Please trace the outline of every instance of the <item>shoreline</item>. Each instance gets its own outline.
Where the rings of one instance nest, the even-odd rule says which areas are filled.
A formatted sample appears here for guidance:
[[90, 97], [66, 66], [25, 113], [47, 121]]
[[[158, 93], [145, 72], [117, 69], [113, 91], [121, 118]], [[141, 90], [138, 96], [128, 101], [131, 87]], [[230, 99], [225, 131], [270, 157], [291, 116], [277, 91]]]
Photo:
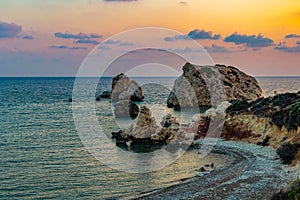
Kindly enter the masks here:
[[213, 149], [213, 153], [218, 153], [227, 155], [230, 159], [228, 164], [212, 171], [208, 174], [204, 175], [196, 176], [185, 179], [179, 183], [168, 187], [149, 191], [136, 196], [125, 197], [121, 199], [231, 199], [235, 198], [244, 199], [254, 199], [252, 198], [266, 199], [270, 198], [273, 194], [279, 191], [287, 185], [291, 181], [297, 178], [299, 175], [295, 167], [288, 167], [280, 163], [277, 155], [274, 149], [241, 142], [229, 141], [219, 141]]

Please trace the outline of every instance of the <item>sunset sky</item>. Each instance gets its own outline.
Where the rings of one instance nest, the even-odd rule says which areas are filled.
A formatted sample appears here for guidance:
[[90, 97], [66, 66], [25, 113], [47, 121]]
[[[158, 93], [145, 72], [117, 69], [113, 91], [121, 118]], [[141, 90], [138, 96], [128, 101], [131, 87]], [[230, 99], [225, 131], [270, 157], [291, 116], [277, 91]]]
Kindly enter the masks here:
[[[30, 0], [0, 0], [0, 76], [75, 76], [80, 65], [91, 50], [103, 41], [116, 34], [130, 29], [153, 26], [173, 29], [183, 34], [166, 37], [162, 42], [173, 43], [184, 39], [188, 36], [194, 39], [206, 49], [216, 63], [231, 65], [235, 66], [249, 74], [257, 76], [300, 76], [300, 0], [294, 0], [168, 0]], [[121, 42], [117, 45], [127, 45], [126, 41]], [[181, 44], [177, 49], [186, 49]]]

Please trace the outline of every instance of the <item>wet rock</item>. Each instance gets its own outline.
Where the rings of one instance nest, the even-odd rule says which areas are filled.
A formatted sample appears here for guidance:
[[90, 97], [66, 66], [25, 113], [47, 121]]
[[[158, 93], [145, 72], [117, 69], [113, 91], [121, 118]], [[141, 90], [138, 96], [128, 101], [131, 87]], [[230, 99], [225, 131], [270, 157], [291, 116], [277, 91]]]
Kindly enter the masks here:
[[[210, 92], [216, 94], [217, 98], [223, 95], [226, 99], [222, 100], [254, 100], [262, 96], [262, 90], [258, 84], [256, 79], [242, 72], [236, 68], [229, 66], [222, 65], [208, 66], [198, 66], [187, 63], [183, 66], [183, 73], [180, 77], [176, 79], [172, 91], [169, 95], [166, 106], [176, 108], [180, 107], [211, 106], [211, 100]], [[212, 100], [217, 101], [217, 99]]]
[[100, 98], [111, 98], [111, 91], [104, 91], [100, 96]]
[[100, 101], [102, 99], [100, 97], [96, 97], [96, 101]]
[[69, 98], [68, 101], [71, 102], [72, 102], [72, 98]]

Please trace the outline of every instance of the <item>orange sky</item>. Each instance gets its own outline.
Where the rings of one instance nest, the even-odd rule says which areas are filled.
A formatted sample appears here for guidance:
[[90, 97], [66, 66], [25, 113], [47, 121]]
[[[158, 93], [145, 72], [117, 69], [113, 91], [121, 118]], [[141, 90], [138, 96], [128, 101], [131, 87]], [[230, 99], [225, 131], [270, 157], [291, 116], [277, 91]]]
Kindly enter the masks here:
[[[220, 34], [221, 38], [217, 40], [203, 39], [196, 39], [201, 45], [210, 47], [214, 45], [224, 47], [229, 52], [212, 52], [211, 55], [216, 62], [234, 65], [253, 75], [300, 75], [300, 44], [296, 44], [300, 38], [284, 38], [290, 34], [300, 35], [300, 0], [212, 0], [208, 1], [190, 0], [183, 1], [171, 0], [143, 0], [129, 1], [79, 0], [66, 1], [52, 0], [26, 0], [22, 1], [14, 0], [2, 0], [0, 4], [0, 23], [14, 23], [22, 26], [22, 31], [15, 37], [1, 37], [1, 24], [0, 28], [0, 72], [0, 76], [13, 75], [74, 75], [82, 60], [94, 46], [90, 44], [74, 43], [74, 40], [57, 38], [53, 34], [57, 32], [76, 34], [80, 32], [85, 33], [95, 33], [103, 36], [99, 42], [119, 32], [133, 28], [149, 26], [163, 27], [176, 30], [186, 34], [195, 29], [211, 31], [215, 34]], [[235, 33], [248, 36], [262, 34], [263, 37], [273, 40], [273, 44], [265, 47], [254, 48], [247, 43], [237, 44], [230, 42], [224, 42], [225, 38]], [[49, 48], [51, 46], [81, 47], [83, 49], [75, 51], [67, 48], [56, 49]], [[18, 66], [23, 63], [30, 66], [27, 70]], [[34, 37], [28, 40], [19, 39], [25, 35]], [[16, 59], [23, 59], [25, 62], [16, 62]]]

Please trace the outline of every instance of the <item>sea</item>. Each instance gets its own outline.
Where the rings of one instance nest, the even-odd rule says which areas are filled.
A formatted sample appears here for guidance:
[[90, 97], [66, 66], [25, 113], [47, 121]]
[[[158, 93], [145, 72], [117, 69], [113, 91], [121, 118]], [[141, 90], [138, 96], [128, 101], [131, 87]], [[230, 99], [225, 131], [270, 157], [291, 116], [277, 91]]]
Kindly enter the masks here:
[[[0, 83], [0, 199], [115, 199], [139, 194], [148, 191], [176, 184], [183, 179], [199, 175], [198, 169], [207, 164], [214, 163], [216, 168], [226, 164], [227, 157], [215, 154], [210, 154], [204, 158], [199, 157], [196, 150], [190, 150], [184, 153], [179, 159], [162, 169], [145, 173], [130, 173], [117, 170], [106, 165], [90, 154], [81, 141], [75, 126], [71, 101], [75, 77], [2, 77]], [[169, 113], [179, 117], [183, 115], [191, 115], [191, 113], [180, 113], [180, 111], [167, 108], [166, 101], [175, 79], [171, 77], [135, 77], [142, 87], [146, 99], [138, 105], [144, 105], [153, 108], [155, 115], [160, 118]], [[300, 77], [256, 77], [262, 87], [264, 96], [271, 96], [277, 93], [300, 91]], [[113, 115], [110, 101], [106, 98], [95, 102], [96, 114], [104, 132], [109, 139], [111, 131], [118, 131], [125, 123], [120, 119], [116, 120]], [[98, 84], [95, 93], [95, 97], [111, 87], [111, 77], [103, 77]], [[98, 81], [96, 78], [86, 78], [87, 83]], [[183, 122], [186, 117], [181, 117]]]

